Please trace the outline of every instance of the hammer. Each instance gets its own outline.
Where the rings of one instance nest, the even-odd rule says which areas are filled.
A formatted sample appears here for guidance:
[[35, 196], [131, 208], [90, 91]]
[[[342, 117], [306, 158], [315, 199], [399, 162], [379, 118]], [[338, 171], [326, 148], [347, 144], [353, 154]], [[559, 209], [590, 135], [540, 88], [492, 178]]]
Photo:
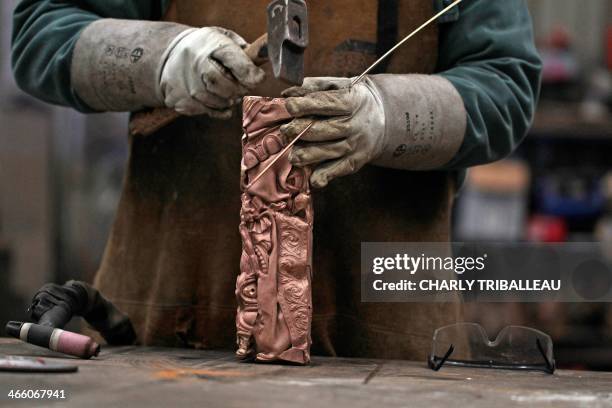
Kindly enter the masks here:
[[[258, 67], [268, 61], [272, 64], [274, 77], [294, 85], [301, 85], [304, 77], [304, 51], [308, 43], [308, 18], [305, 0], [272, 0], [267, 9], [267, 19], [268, 31], [246, 47], [245, 52]], [[156, 108], [135, 113], [130, 120], [129, 129], [130, 135], [147, 136], [168, 125], [181, 116], [179, 113], [169, 108]]]

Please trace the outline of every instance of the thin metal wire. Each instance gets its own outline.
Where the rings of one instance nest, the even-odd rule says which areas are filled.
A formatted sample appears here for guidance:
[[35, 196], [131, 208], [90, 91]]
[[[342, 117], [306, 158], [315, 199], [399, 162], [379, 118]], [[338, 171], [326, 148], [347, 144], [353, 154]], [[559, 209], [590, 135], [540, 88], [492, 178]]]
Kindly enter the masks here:
[[300, 138], [304, 134], [314, 125], [314, 120], [307, 125], [305, 129], [301, 132], [284, 148], [281, 151], [260, 173], [255, 176], [253, 180], [248, 184], [246, 188], [248, 189], [255, 183], [289, 150]]
[[408, 35], [389, 50], [369, 67], [358, 77], [351, 82], [351, 86], [355, 85], [362, 80], [365, 75], [366, 75], [381, 62], [394, 52], [400, 47], [407, 41], [423, 29], [450, 10], [450, 9], [459, 4], [462, 0], [457, 0], [445, 8], [428, 20], [415, 30]]
[[[351, 82], [350, 87], [351, 87], [360, 82], [368, 73], [407, 41], [423, 29], [464, 0], [457, 0], [443, 9], [412, 32], [405, 37], [376, 61], [370, 66], [358, 77]], [[246, 188], [248, 189], [262, 177], [295, 143], [313, 126], [314, 121], [308, 124], [306, 128], [295, 137], [260, 173], [256, 175]]]

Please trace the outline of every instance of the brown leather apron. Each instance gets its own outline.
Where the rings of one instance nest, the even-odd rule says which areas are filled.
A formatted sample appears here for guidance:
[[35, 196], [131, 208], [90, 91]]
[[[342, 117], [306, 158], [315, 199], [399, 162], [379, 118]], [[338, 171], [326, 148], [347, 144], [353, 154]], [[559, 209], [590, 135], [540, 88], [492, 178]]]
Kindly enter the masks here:
[[[234, 348], [236, 303], [234, 295], [235, 279], [239, 272], [241, 242], [238, 230], [240, 206], [239, 170], [241, 155], [241, 115], [237, 110], [232, 120], [223, 122], [205, 117], [183, 118], [150, 137], [131, 140], [131, 153], [117, 216], [95, 284], [131, 317], [142, 344]], [[365, 241], [448, 241], [453, 188], [448, 174], [443, 172], [412, 172], [366, 167], [357, 174], [333, 181], [326, 189], [312, 192], [315, 205], [312, 352], [316, 354], [423, 359], [429, 349], [434, 328], [458, 320], [459, 306], [450, 304], [366, 303], [360, 302], [360, 242]], [[310, 24], [310, 45], [306, 52], [306, 76], [351, 76], [361, 73], [376, 57], [378, 0], [309, 0], [308, 4]], [[167, 19], [195, 26], [222, 26], [235, 31], [251, 42], [266, 30], [265, 8], [269, 0], [177, 0], [169, 11]], [[432, 73], [437, 60], [437, 29], [435, 25], [421, 33], [394, 55], [387, 67], [387, 73]], [[398, 39], [434, 14], [432, 0], [398, 0]], [[276, 97], [285, 86], [275, 81], [268, 68], [268, 80], [255, 94]]]

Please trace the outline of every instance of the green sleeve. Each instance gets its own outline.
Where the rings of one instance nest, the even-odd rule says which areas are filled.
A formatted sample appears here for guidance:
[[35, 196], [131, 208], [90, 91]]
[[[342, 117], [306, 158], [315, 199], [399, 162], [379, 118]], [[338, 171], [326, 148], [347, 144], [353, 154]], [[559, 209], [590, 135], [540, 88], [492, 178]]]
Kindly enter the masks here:
[[539, 93], [541, 73], [541, 61], [534, 44], [531, 19], [526, 5], [523, 0], [465, 0], [460, 4], [459, 17], [455, 22], [440, 24], [440, 35], [438, 73], [446, 78], [456, 87], [464, 102], [467, 113], [467, 127], [465, 137], [459, 152], [444, 168], [459, 169], [494, 161], [509, 155], [525, 137], [531, 123]]
[[70, 83], [70, 70], [72, 51], [81, 31], [89, 24], [99, 18], [139, 19], [156, 20], [160, 19], [170, 0], [141, 1], [137, 0], [76, 0], [68, 1], [46, 0], [21, 0], [14, 11], [12, 41], [12, 65], [17, 84], [26, 92], [45, 101], [56, 104], [70, 106], [84, 112], [92, 112], [77, 96]]

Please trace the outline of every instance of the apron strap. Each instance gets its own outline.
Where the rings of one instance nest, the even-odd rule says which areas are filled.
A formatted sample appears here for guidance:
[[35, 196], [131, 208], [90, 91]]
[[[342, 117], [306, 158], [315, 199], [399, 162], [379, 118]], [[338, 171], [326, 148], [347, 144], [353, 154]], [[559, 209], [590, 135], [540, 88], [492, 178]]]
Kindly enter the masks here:
[[[376, 56], [379, 58], [396, 44], [398, 35], [398, 22], [399, 0], [378, 0], [377, 23], [377, 33]], [[385, 73], [391, 59], [387, 59], [383, 61], [375, 68], [374, 73]]]

